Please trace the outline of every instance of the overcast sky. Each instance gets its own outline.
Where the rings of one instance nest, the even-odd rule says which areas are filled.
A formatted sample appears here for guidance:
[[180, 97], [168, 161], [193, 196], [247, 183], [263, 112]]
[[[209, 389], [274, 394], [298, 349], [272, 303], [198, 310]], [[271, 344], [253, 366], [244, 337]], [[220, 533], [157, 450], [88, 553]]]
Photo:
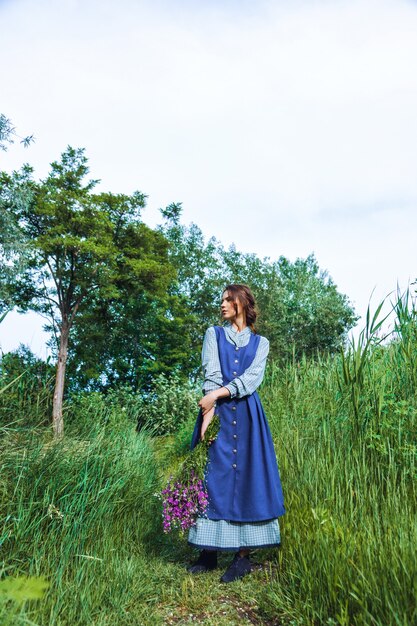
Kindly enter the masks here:
[[[173, 202], [183, 202], [183, 221], [197, 223], [207, 236], [214, 235], [226, 245], [235, 243], [239, 250], [273, 258], [285, 255], [292, 261], [314, 252], [321, 268], [327, 269], [340, 290], [348, 295], [360, 315], [364, 315], [372, 289], [375, 303], [399, 284], [404, 288], [417, 277], [417, 3], [410, 0], [253, 1], [107, 0], [0, 0], [1, 112], [11, 118], [21, 135], [33, 133], [37, 140], [27, 151], [17, 144], [0, 156], [0, 168], [10, 170], [30, 161], [39, 177], [46, 175], [50, 161], [57, 159], [66, 146], [85, 147], [93, 177], [101, 179], [101, 190], [130, 193], [137, 189], [150, 196], [143, 218], [151, 227], [158, 222], [158, 208]], [[0, 347], [5, 351], [23, 342], [44, 357], [41, 321], [11, 313], [0, 326]]]

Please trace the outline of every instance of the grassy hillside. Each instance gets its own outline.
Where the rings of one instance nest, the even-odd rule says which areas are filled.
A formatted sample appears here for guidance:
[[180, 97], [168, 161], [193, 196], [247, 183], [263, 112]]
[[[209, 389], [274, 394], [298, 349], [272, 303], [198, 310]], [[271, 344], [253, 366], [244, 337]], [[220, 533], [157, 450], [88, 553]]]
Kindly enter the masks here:
[[[214, 625], [252, 624], [412, 626], [417, 623], [417, 574], [415, 548], [417, 541], [416, 452], [417, 430], [417, 331], [413, 319], [399, 328], [397, 339], [386, 348], [378, 344], [376, 324], [371, 321], [358, 343], [343, 355], [281, 366], [270, 364], [261, 393], [276, 447], [288, 513], [281, 520], [282, 548], [254, 553], [255, 573], [231, 586], [218, 583], [222, 570], [198, 577], [188, 575], [184, 567], [193, 554], [183, 539], [162, 535], [160, 504], [154, 495], [188, 443], [194, 420], [187, 419], [173, 435], [155, 437], [134, 431], [135, 422], [124, 404], [112, 401], [111, 410], [104, 411], [107, 400], [96, 395], [67, 407], [67, 429], [64, 441], [53, 444], [47, 427], [31, 425], [14, 398], [13, 426], [3, 426], [0, 456], [0, 541], [1, 545], [0, 624], [65, 625], [205, 624]], [[36, 579], [21, 583], [16, 576], [46, 577], [50, 588], [35, 594]], [[3, 425], [9, 419], [2, 396]], [[222, 556], [220, 565], [225, 567], [231, 556]]]

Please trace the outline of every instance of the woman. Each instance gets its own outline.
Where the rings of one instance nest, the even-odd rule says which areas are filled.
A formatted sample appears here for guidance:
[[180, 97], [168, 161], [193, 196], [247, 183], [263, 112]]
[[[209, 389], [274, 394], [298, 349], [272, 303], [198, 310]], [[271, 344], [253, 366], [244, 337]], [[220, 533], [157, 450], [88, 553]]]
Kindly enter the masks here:
[[187, 569], [192, 574], [213, 570], [217, 565], [217, 550], [236, 551], [234, 559], [221, 578], [221, 582], [231, 582], [244, 576], [252, 570], [248, 552], [252, 549], [280, 545], [280, 530], [277, 518], [285, 513], [280, 479], [270, 431], [256, 388], [262, 383], [269, 346], [268, 340], [254, 332], [256, 317], [254, 296], [246, 285], [230, 284], [224, 290], [221, 302], [221, 315], [226, 324], [209, 328], [206, 332], [203, 345], [202, 360], [204, 375], [203, 396], [199, 402], [200, 409], [192, 439], [192, 449], [204, 435], [216, 411], [220, 418], [220, 432], [209, 449], [206, 480], [209, 502], [205, 516], [197, 518], [196, 525], [189, 530], [188, 542], [201, 550], [198, 560]]

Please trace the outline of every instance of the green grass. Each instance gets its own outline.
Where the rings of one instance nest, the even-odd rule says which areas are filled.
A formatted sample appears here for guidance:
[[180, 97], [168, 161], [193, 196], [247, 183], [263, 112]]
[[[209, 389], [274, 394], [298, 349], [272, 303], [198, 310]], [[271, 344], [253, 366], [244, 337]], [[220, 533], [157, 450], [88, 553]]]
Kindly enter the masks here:
[[[174, 435], [157, 438], [135, 433], [133, 419], [113, 404], [110, 413], [95, 414], [94, 408], [105, 401], [94, 398], [88, 412], [88, 398], [68, 415], [65, 440], [53, 444], [49, 429], [41, 426], [29, 427], [18, 414], [12, 427], [3, 427], [0, 454], [0, 624], [20, 625], [27, 624], [46, 626], [190, 624], [232, 625], [237, 624], [375, 626], [414, 626], [417, 622], [417, 571], [415, 554], [417, 541], [417, 449], [416, 338], [404, 312], [400, 311], [405, 329], [388, 348], [373, 340], [363, 354], [369, 335], [342, 355], [269, 368], [261, 393], [277, 451], [287, 511], [281, 519], [282, 548], [254, 553], [255, 571], [242, 581], [226, 586], [218, 581], [231, 556], [221, 555], [219, 571], [193, 578], [184, 567], [194, 555], [184, 539], [162, 535], [160, 505], [155, 494], [188, 445], [194, 420], [185, 421]], [[49, 585], [41, 599], [31, 591], [37, 579], [28, 580], [26, 592], [13, 593], [13, 576], [46, 577]]]
[[[0, 620], [2, 624], [94, 624], [98, 625], [192, 623], [198, 620], [210, 624], [252, 623], [244, 611], [251, 612], [256, 600], [251, 596], [242, 603], [240, 597], [244, 583], [239, 583], [234, 591], [225, 589], [219, 582], [220, 571], [195, 580], [187, 574], [185, 567], [192, 553], [183, 540], [161, 535], [159, 501], [153, 496], [160, 486], [160, 478], [166, 471], [166, 465], [160, 466], [158, 475], [155, 459], [169, 458], [168, 440], [154, 442], [145, 435], [135, 433], [132, 424], [127, 421], [117, 430], [95, 426], [91, 439], [80, 439], [69, 433], [61, 443], [52, 443], [46, 430], [27, 433], [5, 432], [1, 454], [1, 531], [4, 581], [9, 576], [45, 576], [51, 585], [42, 600], [12, 600], [0, 590]], [[261, 582], [265, 575], [260, 569], [251, 580]], [[222, 558], [224, 568], [229, 557]]]

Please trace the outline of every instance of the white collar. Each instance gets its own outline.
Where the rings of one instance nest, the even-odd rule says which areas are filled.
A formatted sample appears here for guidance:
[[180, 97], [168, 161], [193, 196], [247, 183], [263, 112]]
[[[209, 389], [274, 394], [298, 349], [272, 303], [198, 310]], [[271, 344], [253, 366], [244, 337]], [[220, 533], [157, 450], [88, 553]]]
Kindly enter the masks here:
[[251, 332], [250, 328], [247, 326], [241, 331], [236, 330], [230, 322], [228, 322], [227, 321], [226, 326], [232, 334], [242, 336]]

